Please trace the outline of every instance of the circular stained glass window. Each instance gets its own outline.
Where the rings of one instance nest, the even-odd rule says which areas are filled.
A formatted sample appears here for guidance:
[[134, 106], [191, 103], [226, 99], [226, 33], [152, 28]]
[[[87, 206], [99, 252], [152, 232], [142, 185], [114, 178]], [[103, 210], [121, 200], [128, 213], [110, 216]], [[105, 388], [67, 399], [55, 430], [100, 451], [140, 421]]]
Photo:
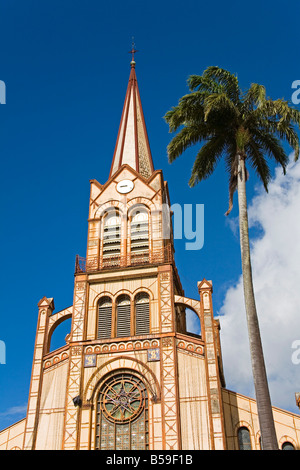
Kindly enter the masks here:
[[111, 422], [116, 422], [123, 423], [131, 421], [138, 417], [145, 405], [145, 386], [137, 377], [124, 373], [113, 376], [106, 381], [100, 392], [99, 401], [101, 410], [106, 418]]

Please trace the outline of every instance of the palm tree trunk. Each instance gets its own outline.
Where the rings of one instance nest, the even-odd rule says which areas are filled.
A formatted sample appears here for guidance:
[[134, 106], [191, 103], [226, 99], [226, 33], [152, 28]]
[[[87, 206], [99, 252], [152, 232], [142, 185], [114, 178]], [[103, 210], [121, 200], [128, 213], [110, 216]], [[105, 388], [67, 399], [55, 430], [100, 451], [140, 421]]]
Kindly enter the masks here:
[[241, 254], [243, 278], [244, 295], [250, 347], [250, 351], [257, 406], [261, 435], [262, 446], [263, 450], [278, 450], [278, 445], [276, 435], [268, 384], [262, 346], [254, 294], [250, 253], [248, 223], [247, 203], [246, 192], [246, 179], [245, 158], [242, 154], [238, 154], [238, 193], [239, 215], [240, 237]]

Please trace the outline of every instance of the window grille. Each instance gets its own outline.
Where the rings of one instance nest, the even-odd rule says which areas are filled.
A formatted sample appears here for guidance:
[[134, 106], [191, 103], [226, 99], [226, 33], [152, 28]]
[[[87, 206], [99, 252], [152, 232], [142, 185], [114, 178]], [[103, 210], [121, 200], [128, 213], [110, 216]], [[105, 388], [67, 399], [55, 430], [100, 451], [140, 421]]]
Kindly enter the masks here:
[[112, 302], [110, 298], [108, 297], [104, 297], [99, 301], [98, 312], [98, 327], [97, 338], [100, 339], [104, 339], [109, 338], [111, 337], [112, 315]]
[[149, 305], [149, 295], [145, 293], [141, 293], [136, 296], [135, 303], [135, 323], [136, 335], [149, 334], [150, 330], [150, 326]]
[[131, 322], [131, 302], [129, 296], [125, 295], [121, 295], [117, 300], [117, 337], [121, 337], [130, 336], [131, 330], [130, 326]]

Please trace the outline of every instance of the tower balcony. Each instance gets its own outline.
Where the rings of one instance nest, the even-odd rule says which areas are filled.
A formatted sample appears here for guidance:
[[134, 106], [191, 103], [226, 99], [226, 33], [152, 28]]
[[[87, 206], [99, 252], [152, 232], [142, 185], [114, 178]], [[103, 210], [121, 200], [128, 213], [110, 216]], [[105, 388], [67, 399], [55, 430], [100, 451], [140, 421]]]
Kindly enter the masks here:
[[153, 250], [141, 252], [132, 252], [127, 255], [113, 254], [109, 255], [105, 255], [101, 257], [85, 258], [78, 255], [76, 256], [75, 269], [75, 274], [80, 274], [84, 273], [97, 272], [104, 270], [115, 269], [123, 269], [127, 267], [166, 264], [174, 264], [174, 260], [173, 251], [171, 245], [169, 245], [159, 250]]

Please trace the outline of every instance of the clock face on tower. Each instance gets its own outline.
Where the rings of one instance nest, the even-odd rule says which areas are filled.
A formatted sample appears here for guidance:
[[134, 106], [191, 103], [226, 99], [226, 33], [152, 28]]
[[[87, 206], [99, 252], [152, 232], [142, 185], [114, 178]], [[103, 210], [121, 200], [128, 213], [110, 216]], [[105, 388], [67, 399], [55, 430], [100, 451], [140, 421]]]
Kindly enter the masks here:
[[117, 185], [117, 191], [122, 194], [126, 194], [130, 192], [134, 187], [134, 183], [130, 180], [122, 180], [124, 181], [120, 181]]

